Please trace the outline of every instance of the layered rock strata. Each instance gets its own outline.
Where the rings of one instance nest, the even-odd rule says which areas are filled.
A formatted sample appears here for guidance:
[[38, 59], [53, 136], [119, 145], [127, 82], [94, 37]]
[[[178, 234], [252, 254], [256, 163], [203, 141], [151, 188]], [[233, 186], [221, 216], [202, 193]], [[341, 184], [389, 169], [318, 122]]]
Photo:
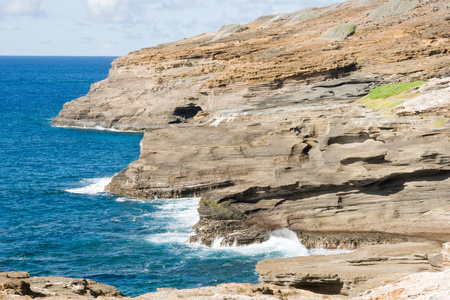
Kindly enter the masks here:
[[275, 259], [260, 261], [255, 268], [259, 274], [261, 283], [270, 283], [282, 286], [304, 289], [324, 294], [340, 294], [350, 297], [356, 297], [365, 291], [400, 279], [408, 275], [424, 271], [433, 272], [432, 267], [427, 260], [435, 251], [439, 251], [440, 247], [439, 243], [413, 242], [408, 242], [391, 245], [375, 245], [367, 246], [353, 253], [341, 254], [326, 256], [315, 256]]
[[[366, 77], [364, 82], [360, 77], [328, 81], [328, 87], [320, 85], [263, 99], [257, 103], [244, 106], [234, 106], [222, 111], [224, 118], [205, 114], [196, 121], [196, 126], [185, 125], [146, 133], [141, 143], [141, 158], [116, 176], [109, 186], [110, 191], [130, 196], [147, 198], [164, 197], [203, 196], [199, 210], [201, 219], [195, 228], [198, 235], [191, 240], [211, 244], [216, 237], [225, 237], [223, 243], [245, 244], [264, 240], [267, 233], [274, 229], [289, 228], [302, 236], [305, 244], [311, 246], [354, 248], [361, 244], [398, 241], [407, 235], [445, 239], [450, 235], [448, 224], [450, 204], [449, 128], [445, 116], [440, 115], [441, 109], [417, 116], [398, 116], [387, 110], [374, 110], [352, 103], [362, 90], [369, 89], [373, 82]], [[335, 96], [340, 88], [346, 91], [345, 101]], [[329, 96], [328, 89], [334, 89], [335, 95]]]
[[[442, 242], [450, 239], [450, 92], [449, 68], [450, 62], [450, 4], [440, 0], [418, 1], [353, 0], [323, 8], [301, 10], [290, 14], [263, 17], [243, 26], [227, 26], [216, 32], [133, 52], [114, 61], [108, 79], [93, 85], [86, 96], [66, 104], [53, 123], [62, 126], [100, 127], [145, 131], [139, 159], [117, 174], [107, 188], [111, 192], [132, 197], [153, 198], [201, 197], [199, 209], [200, 218], [191, 241], [209, 245], [220, 236], [223, 244], [245, 244], [264, 241], [273, 229], [286, 228], [296, 232], [307, 247], [355, 249], [368, 244], [398, 243], [420, 238]], [[406, 82], [425, 79], [428, 83], [400, 94], [378, 99], [365, 97], [373, 88], [393, 82]], [[340, 293], [359, 280], [349, 272], [338, 276]], [[342, 35], [330, 36], [331, 28], [340, 34], [340, 24], [352, 24], [352, 31]], [[263, 280], [275, 283], [278, 277], [261, 271]], [[303, 275], [295, 270], [292, 281], [301, 280]], [[404, 252], [409, 266], [417, 263]], [[419, 267], [400, 274], [430, 269]], [[361, 282], [371, 282], [369, 274]], [[344, 269], [354, 269], [350, 262]], [[417, 265], [425, 266], [422, 257]], [[393, 261], [387, 259], [385, 267]]]
[[[409, 78], [414, 80], [448, 75], [450, 23], [448, 19], [449, 5], [446, 1], [437, 0], [421, 1], [399, 14], [395, 9], [395, 2], [386, 10], [396, 12], [395, 17], [388, 14], [371, 14], [386, 3], [396, 1], [354, 0], [322, 8], [305, 9], [289, 14], [263, 17], [235, 30], [225, 29], [183, 40], [133, 52], [114, 61], [108, 78], [93, 85], [86, 96], [66, 104], [54, 121], [56, 125], [67, 126], [94, 127], [98, 126], [123, 130], [144, 130], [170, 127], [169, 123], [189, 122], [198, 110], [212, 112], [235, 105], [244, 105], [265, 97], [282, 93], [315, 82], [319, 82], [358, 71], [367, 74], [377, 74], [390, 81]], [[355, 32], [344, 40], [338, 37], [322, 38], [324, 33], [338, 24], [355, 23]]]

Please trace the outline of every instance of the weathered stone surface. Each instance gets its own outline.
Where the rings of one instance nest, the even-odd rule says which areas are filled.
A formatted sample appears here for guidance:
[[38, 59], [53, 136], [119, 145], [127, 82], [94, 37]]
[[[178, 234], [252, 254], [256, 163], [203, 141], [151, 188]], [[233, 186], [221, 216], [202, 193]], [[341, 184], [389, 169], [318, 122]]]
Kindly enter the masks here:
[[[174, 112], [177, 107], [199, 106], [203, 111], [212, 112], [234, 105], [246, 105], [254, 99], [275, 95], [312, 83], [345, 76], [353, 72], [382, 75], [384, 80], [419, 79], [448, 75], [449, 55], [449, 23], [446, 17], [449, 11], [448, 4], [438, 0], [418, 2], [416, 9], [389, 18], [375, 19], [369, 15], [387, 1], [361, 1], [357, 0], [341, 3], [323, 8], [308, 9], [284, 15], [273, 16], [269, 24], [263, 19], [247, 24], [248, 29], [223, 36], [224, 30], [133, 52], [114, 61], [108, 78], [93, 85], [86, 96], [66, 104], [54, 121], [55, 125], [90, 127], [98, 126], [123, 130], [139, 130], [165, 128], [174, 122], [188, 122], [193, 119], [176, 116]], [[351, 38], [341, 41], [321, 40], [321, 35], [337, 24], [354, 23], [357, 29]]]
[[[100, 127], [145, 131], [139, 159], [115, 176], [107, 189], [118, 194], [149, 199], [200, 196], [200, 221], [191, 240], [209, 245], [220, 236], [223, 244], [246, 244], [264, 241], [273, 229], [288, 228], [295, 232], [306, 246], [354, 249], [370, 244], [397, 243], [418, 239], [450, 241], [450, 175], [449, 68], [450, 62], [449, 5], [439, 0], [414, 2], [415, 8], [396, 10], [408, 1], [388, 1], [354, 0], [326, 7], [260, 18], [231, 34], [225, 30], [137, 51], [114, 61], [108, 78], [92, 86], [88, 95], [66, 104], [53, 123], [63, 126]], [[396, 247], [384, 245], [355, 253], [350, 262], [345, 258], [295, 258], [278, 270], [272, 261], [262, 277], [269, 282], [282, 281], [297, 287], [321, 287], [321, 292], [353, 294], [418, 271], [444, 266], [444, 256], [430, 242], [413, 246], [403, 243]], [[428, 83], [409, 92], [387, 99], [378, 99], [373, 107], [358, 100], [375, 87], [386, 83], [430, 79]], [[356, 23], [356, 32], [345, 40], [333, 41], [321, 39], [321, 35], [336, 24]], [[388, 2], [395, 10], [395, 16], [384, 15], [380, 18], [369, 15]], [[178, 291], [164, 290], [163, 295], [178, 295]], [[309, 274], [303, 262], [309, 262]], [[296, 269], [292, 274], [285, 270]]]
[[276, 259], [261, 261], [257, 264], [256, 270], [260, 275], [260, 282], [269, 283], [309, 290], [325, 294], [342, 294], [350, 297], [354, 297], [366, 290], [398, 280], [408, 275], [425, 271], [433, 271], [428, 263], [427, 256], [441, 248], [438, 243], [427, 243], [410, 242], [390, 245], [378, 245], [366, 246], [352, 253], [324, 256], [317, 256]]
[[0, 281], [0, 291], [2, 291], [6, 293], [7, 294], [19, 295], [23, 296], [32, 294], [29, 283], [28, 283], [23, 280], [15, 279], [11, 279], [7, 280], [4, 280]]
[[323, 299], [331, 299], [329, 297], [303, 290], [295, 289], [267, 284], [254, 285], [250, 284], [240, 284], [233, 283], [229, 284], [223, 284], [212, 287], [206, 287], [194, 289], [177, 290], [175, 289], [161, 288], [156, 292], [143, 295], [134, 299], [139, 300], [152, 300], [175, 299], [198, 300], [206, 299], [215, 300], [223, 300], [227, 299], [240, 300], [252, 299], [259, 300], [273, 300], [277, 299], [292, 300], [314, 299], [318, 300]]
[[397, 282], [366, 291], [357, 297], [358, 299], [365, 300], [370, 300], [375, 299], [379, 300], [398, 299], [415, 299], [419, 300], [440, 299], [450, 299], [450, 270], [443, 272], [426, 272], [414, 274], [402, 279]]
[[[58, 299], [92, 299], [100, 297], [108, 297], [121, 298], [125, 297], [115, 287], [97, 282], [87, 279], [79, 279], [60, 277], [30, 277], [28, 273], [24, 272], [5, 272], [0, 274], [0, 299], [7, 299], [12, 298], [7, 295], [17, 295], [35, 298]], [[14, 296], [12, 299], [28, 299], [26, 298], [19, 298]]]
[[[399, 241], [409, 234], [446, 240], [450, 235], [448, 224], [450, 216], [450, 151], [448, 113], [448, 78], [437, 79], [416, 90], [420, 95], [415, 98], [413, 93], [395, 101], [405, 102], [392, 110], [373, 110], [352, 102], [367, 94], [369, 90], [386, 82], [432, 78], [448, 74], [449, 56], [448, 21], [444, 18], [450, 9], [439, 1], [426, 1], [393, 17], [375, 19], [369, 14], [388, 1], [350, 1], [328, 7], [263, 18], [247, 24], [248, 29], [218, 38], [222, 31], [141, 50], [115, 60], [108, 79], [93, 85], [88, 95], [66, 105], [54, 122], [65, 126], [99, 126], [127, 130], [147, 130], [141, 144], [141, 157], [118, 174], [107, 188], [110, 192], [142, 198], [203, 196], [199, 210], [201, 218], [192, 241], [210, 244], [216, 237], [225, 237], [222, 243], [248, 243], [264, 240], [269, 231], [279, 228], [288, 228], [298, 233], [308, 246], [354, 248], [364, 244]], [[356, 23], [356, 33], [345, 41], [329, 42], [319, 37], [335, 24]], [[315, 14], [301, 22], [290, 22], [306, 12]]]

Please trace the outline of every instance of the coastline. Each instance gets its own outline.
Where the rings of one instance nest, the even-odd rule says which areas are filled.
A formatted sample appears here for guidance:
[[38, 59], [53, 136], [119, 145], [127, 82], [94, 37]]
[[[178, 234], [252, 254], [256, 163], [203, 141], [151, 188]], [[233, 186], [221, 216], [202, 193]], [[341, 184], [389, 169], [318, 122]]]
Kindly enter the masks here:
[[[168, 297], [258, 297], [262, 299], [288, 299], [298, 297], [326, 299], [385, 297], [391, 292], [378, 287], [426, 270], [423, 280], [435, 280], [448, 262], [448, 252], [440, 252], [442, 243], [450, 240], [449, 222], [450, 202], [450, 82], [448, 70], [450, 42], [443, 21], [450, 6], [438, 7], [440, 1], [430, 1], [393, 15], [378, 16], [379, 8], [396, 1], [354, 1], [315, 10], [312, 18], [300, 19], [304, 12], [299, 11], [278, 20], [279, 16], [248, 23], [245, 30], [233, 32], [217, 32], [133, 52], [114, 61], [108, 78], [92, 85], [88, 94], [67, 104], [53, 122], [55, 127], [137, 133], [144, 133], [139, 158], [113, 177], [106, 189], [114, 194], [149, 199], [159, 198], [200, 197], [199, 211], [200, 217], [190, 241], [208, 246], [245, 245], [266, 242], [274, 230], [289, 229], [309, 248], [320, 246], [332, 249], [358, 249], [352, 253], [329, 256], [275, 259], [259, 261], [256, 269], [262, 283], [258, 285], [232, 284], [181, 291], [162, 289], [152, 295], [142, 295], [136, 299], [164, 299]], [[87, 283], [71, 280], [65, 287], [81, 297], [122, 297], [115, 290], [111, 294], [96, 292]], [[355, 24], [353, 31], [344, 37], [329, 36], [332, 24]], [[393, 84], [405, 85], [404, 92], [372, 96], [377, 89], [390, 90]], [[33, 296], [23, 283], [16, 283], [13, 293]], [[26, 282], [27, 275], [10, 275], [3, 276]], [[62, 293], [48, 296], [65, 297]]]

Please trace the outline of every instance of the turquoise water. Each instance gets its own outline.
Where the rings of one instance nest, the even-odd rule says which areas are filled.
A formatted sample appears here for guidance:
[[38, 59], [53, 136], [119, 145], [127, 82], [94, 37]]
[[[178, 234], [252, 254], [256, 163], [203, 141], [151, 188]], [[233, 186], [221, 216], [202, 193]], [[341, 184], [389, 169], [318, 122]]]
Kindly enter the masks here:
[[107, 77], [112, 57], [0, 57], [0, 268], [0, 272], [15, 270], [27, 271], [34, 276], [59, 276], [88, 278], [115, 286], [126, 295], [133, 296], [154, 291], [159, 287], [190, 288], [229, 282], [258, 282], [254, 268], [257, 261], [266, 258], [309, 254], [290, 232], [283, 231], [264, 244], [238, 248], [210, 248], [186, 243], [198, 218], [197, 209], [198, 199], [144, 201], [116, 196], [103, 192], [103, 188], [114, 174], [138, 157], [141, 134], [60, 128], [52, 126], [51, 121], [66, 102], [86, 94], [91, 84]]

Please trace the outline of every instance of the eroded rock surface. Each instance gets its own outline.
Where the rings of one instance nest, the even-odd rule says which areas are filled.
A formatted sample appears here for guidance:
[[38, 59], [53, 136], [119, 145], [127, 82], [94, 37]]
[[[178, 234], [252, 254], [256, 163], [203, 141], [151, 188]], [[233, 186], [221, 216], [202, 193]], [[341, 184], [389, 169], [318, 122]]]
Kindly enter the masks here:
[[[115, 176], [107, 189], [121, 195], [146, 198], [202, 197], [199, 208], [200, 218], [191, 241], [209, 245], [219, 237], [223, 244], [246, 244], [264, 241], [273, 229], [287, 228], [295, 232], [307, 247], [356, 249], [369, 244], [401, 243], [415, 239], [442, 241], [450, 240], [450, 126], [449, 118], [450, 6], [445, 0], [414, 1], [354, 0], [322, 8], [301, 10], [294, 13], [263, 17], [243, 26], [233, 25], [212, 33], [137, 51], [114, 61], [108, 78], [93, 85], [86, 96], [66, 104], [53, 123], [62, 126], [100, 127], [145, 131], [139, 159]], [[331, 291], [360, 291], [364, 286], [369, 288], [378, 277], [350, 271], [375, 265], [381, 270], [399, 262], [394, 269], [403, 275], [431, 269], [423, 250], [416, 257], [413, 250], [406, 247], [397, 254], [355, 256], [356, 264], [343, 259], [340, 263], [343, 271], [323, 277]], [[399, 95], [367, 101], [365, 97], [371, 89], [388, 83], [427, 80], [425, 84]], [[340, 24], [355, 24], [354, 32], [346, 38], [322, 38], [324, 32]], [[276, 278], [290, 278], [285, 271], [280, 277], [260, 271], [267, 282], [276, 282]], [[299, 268], [292, 278], [307, 278], [307, 284], [314, 283], [315, 277], [305, 277]], [[323, 257], [324, 270], [332, 261]], [[293, 260], [289, 267], [298, 267], [299, 261]], [[433, 267], [439, 267], [439, 259], [434, 259]], [[303, 258], [316, 265], [315, 258]]]
[[[224, 300], [226, 299], [241, 300], [253, 299], [258, 300], [277, 300], [281, 299], [286, 300], [311, 300], [332, 299], [328, 296], [318, 294], [304, 290], [302, 290], [268, 284], [261, 284], [257, 285], [247, 284], [240, 284], [232, 283], [230, 284], [223, 284], [216, 286], [191, 289], [178, 290], [174, 289], [161, 288], [156, 292], [143, 295], [134, 299], [139, 300], [155, 300], [170, 299], [203, 300]], [[333, 299], [338, 299], [337, 297], [333, 297]]]
[[[388, 1], [350, 1], [323, 8], [303, 10], [290, 14], [259, 18], [243, 27], [235, 25], [207, 34], [134, 52], [115, 60], [108, 79], [93, 85], [87, 96], [66, 104], [53, 123], [66, 126], [99, 126], [127, 130], [147, 130], [141, 144], [141, 157], [116, 176], [107, 188], [114, 193], [142, 198], [203, 196], [199, 210], [201, 217], [193, 240], [209, 245], [216, 237], [225, 237], [222, 242], [243, 244], [264, 240], [269, 231], [279, 228], [288, 228], [298, 233], [307, 246], [353, 248], [365, 244], [402, 241], [406, 235], [430, 236], [443, 240], [449, 236], [450, 169], [448, 76], [449, 56], [449, 6], [441, 1], [424, 1], [396, 12], [395, 16], [370, 15]], [[377, 110], [354, 103], [375, 87], [400, 80], [405, 81], [434, 78], [427, 85], [386, 103], [399, 103], [392, 109]], [[350, 22], [356, 26], [354, 34], [346, 39], [325, 40], [320, 36], [331, 27]], [[392, 1], [384, 6], [399, 6]]]
[[426, 271], [434, 271], [428, 261], [428, 257], [440, 249], [440, 243], [413, 242], [388, 245], [370, 245], [351, 253], [326, 256], [316, 256], [274, 259], [259, 262], [256, 268], [262, 283], [268, 283], [308, 290], [324, 294], [341, 294], [351, 297], [355, 297], [366, 290], [396, 281], [408, 275]]
[[[230, 26], [239, 29], [230, 31], [225, 29], [162, 45], [133, 52], [114, 61], [108, 78], [92, 85], [91, 90], [86, 96], [66, 104], [54, 121], [55, 125], [68, 126], [93, 127], [97, 126], [126, 130], [139, 130], [165, 128], [171, 123], [192, 121], [192, 117], [176, 114], [177, 108], [199, 107], [203, 111], [212, 112], [235, 105], [247, 104], [264, 97], [278, 94], [317, 82], [344, 76], [354, 72], [381, 75], [383, 80], [392, 81], [408, 78], [414, 80], [448, 75], [449, 55], [449, 3], [440, 0], [418, 1], [415, 9], [403, 11], [395, 16], [377, 17], [369, 15], [388, 1], [364, 1], [354, 0], [322, 8], [301, 10], [293, 13], [257, 19], [243, 27]], [[353, 23], [356, 27], [354, 34], [346, 39], [322, 39], [322, 35], [331, 28], [343, 23]]]
[[110, 297], [117, 298], [125, 297], [115, 287], [97, 282], [87, 279], [78, 279], [52, 276], [46, 277], [31, 277], [27, 272], [4, 272], [0, 274], [0, 299], [28, 299], [33, 298], [38, 299], [42, 298], [51, 299], [92, 299], [100, 297], [106, 298]]

